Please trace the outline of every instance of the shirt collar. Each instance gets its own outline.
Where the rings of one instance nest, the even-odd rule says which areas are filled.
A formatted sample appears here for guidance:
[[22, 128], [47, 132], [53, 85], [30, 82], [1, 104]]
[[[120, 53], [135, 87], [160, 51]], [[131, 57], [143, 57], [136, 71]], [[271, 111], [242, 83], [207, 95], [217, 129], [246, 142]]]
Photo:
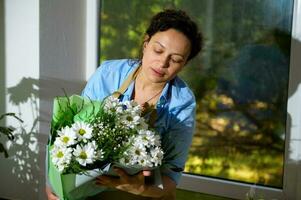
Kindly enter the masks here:
[[171, 85], [171, 81], [168, 81], [165, 85], [163, 89], [160, 97], [157, 104], [159, 105], [164, 104], [168, 101], [169, 93], [169, 89]]

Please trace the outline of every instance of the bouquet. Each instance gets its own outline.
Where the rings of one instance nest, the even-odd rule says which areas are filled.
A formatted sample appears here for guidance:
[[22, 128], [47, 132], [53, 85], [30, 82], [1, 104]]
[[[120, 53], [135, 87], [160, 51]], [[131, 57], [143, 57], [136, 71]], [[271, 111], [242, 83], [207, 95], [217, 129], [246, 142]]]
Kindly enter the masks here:
[[48, 145], [48, 175], [50, 183], [55, 193], [62, 199], [80, 199], [90, 195], [94, 195], [104, 189], [93, 184], [93, 179], [97, 176], [104, 174], [115, 175], [111, 169], [113, 164], [123, 168], [130, 174], [134, 174], [145, 169], [154, 169], [161, 165], [163, 157], [163, 152], [161, 148], [160, 136], [154, 130], [150, 129], [144, 118], [141, 116], [142, 110], [140, 106], [133, 101], [120, 102], [117, 98], [110, 96], [103, 101], [93, 101], [77, 95], [69, 97], [57, 97], [54, 101], [53, 119], [51, 125], [51, 138]]

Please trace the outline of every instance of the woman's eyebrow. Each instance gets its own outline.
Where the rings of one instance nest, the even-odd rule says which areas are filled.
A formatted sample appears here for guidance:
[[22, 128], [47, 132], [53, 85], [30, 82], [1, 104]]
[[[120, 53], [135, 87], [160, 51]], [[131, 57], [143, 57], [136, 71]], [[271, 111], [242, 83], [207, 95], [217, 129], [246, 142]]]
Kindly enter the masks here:
[[[161, 47], [165, 49], [166, 48], [163, 44], [158, 41], [155, 41], [155, 43], [159, 44]], [[173, 55], [177, 55], [183, 57], [184, 59], [184, 56], [182, 54], [178, 53], [172, 53]]]
[[163, 48], [165, 48], [165, 46], [158, 41], [156, 41], [154, 42], [158, 44]]

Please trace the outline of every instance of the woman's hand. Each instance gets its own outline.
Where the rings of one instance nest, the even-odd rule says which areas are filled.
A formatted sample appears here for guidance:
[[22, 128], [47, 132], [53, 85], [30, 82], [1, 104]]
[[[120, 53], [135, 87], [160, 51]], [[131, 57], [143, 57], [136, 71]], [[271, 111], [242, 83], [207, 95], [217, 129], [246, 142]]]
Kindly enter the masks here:
[[103, 175], [96, 178], [96, 184], [107, 187], [114, 188], [124, 191], [134, 194], [138, 195], [142, 195], [146, 189], [144, 176], [150, 176], [151, 172], [149, 171], [143, 171], [137, 174], [132, 176], [127, 174], [125, 171], [119, 168], [114, 168], [114, 170], [119, 176], [119, 178], [112, 177]]
[[133, 176], [129, 175], [123, 170], [119, 168], [114, 168], [115, 172], [121, 177], [117, 178], [103, 175], [96, 178], [96, 184], [102, 186], [109, 187], [121, 190], [130, 193], [147, 197], [159, 198], [163, 200], [175, 200], [176, 186], [175, 182], [170, 178], [164, 175], [162, 177], [163, 189], [160, 188], [154, 185], [145, 185], [145, 176], [150, 176], [152, 172], [148, 171], [143, 171], [138, 174]]
[[59, 198], [54, 194], [49, 186], [46, 186], [45, 191], [46, 191], [47, 199], [50, 200], [59, 200]]

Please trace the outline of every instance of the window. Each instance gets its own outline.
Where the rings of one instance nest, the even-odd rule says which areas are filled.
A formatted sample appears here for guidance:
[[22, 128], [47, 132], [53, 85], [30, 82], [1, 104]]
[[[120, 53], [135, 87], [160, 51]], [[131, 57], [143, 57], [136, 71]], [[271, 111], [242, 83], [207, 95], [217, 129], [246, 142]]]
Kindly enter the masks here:
[[100, 60], [120, 58], [138, 58], [144, 31], [151, 16], [163, 8], [180, 8], [186, 10], [199, 24], [205, 38], [205, 47], [201, 55], [188, 64], [180, 76], [188, 83], [195, 93], [198, 105], [197, 116], [197, 125], [195, 134], [185, 170], [186, 173], [242, 183], [254, 184], [274, 188], [283, 188], [283, 177], [288, 89], [293, 0], [246, 0], [240, 1], [206, 0], [202, 1], [194, 0], [135, 1], [101, 0], [100, 42]]

